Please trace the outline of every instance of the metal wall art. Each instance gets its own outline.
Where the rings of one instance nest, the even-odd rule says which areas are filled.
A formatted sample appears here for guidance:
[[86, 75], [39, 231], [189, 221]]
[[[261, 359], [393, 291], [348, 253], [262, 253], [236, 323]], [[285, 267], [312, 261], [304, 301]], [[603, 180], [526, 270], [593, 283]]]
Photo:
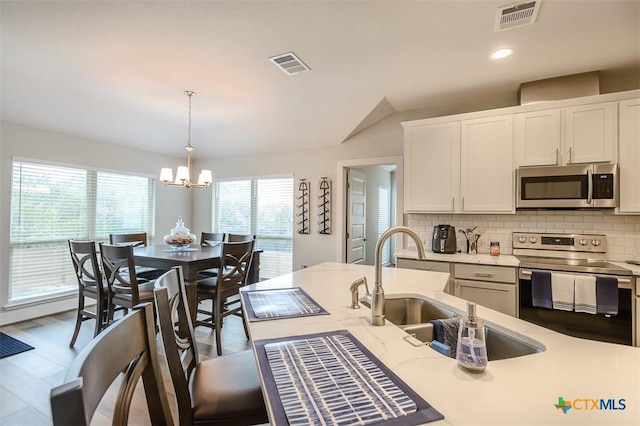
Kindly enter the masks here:
[[327, 177], [322, 177], [320, 182], [319, 191], [320, 195], [318, 197], [320, 200], [318, 218], [318, 224], [319, 228], [318, 233], [327, 235], [331, 233], [330, 224], [331, 202], [331, 182], [327, 180]]
[[296, 206], [298, 211], [297, 216], [298, 234], [309, 234], [310, 232], [309, 214], [310, 198], [309, 186], [305, 179], [300, 179], [298, 190], [298, 194]]

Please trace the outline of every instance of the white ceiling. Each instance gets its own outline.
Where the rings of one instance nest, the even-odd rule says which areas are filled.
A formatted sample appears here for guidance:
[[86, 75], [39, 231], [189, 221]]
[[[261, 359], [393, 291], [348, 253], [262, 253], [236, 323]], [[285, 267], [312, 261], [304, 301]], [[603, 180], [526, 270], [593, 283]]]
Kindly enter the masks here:
[[[536, 24], [494, 33], [494, 22], [497, 8], [514, 2], [469, 0], [397, 1], [162, 1], [147, 2], [79, 1], [2, 1], [1, 6], [1, 119], [173, 155], [183, 155], [187, 132], [188, 102], [183, 90], [193, 90], [193, 144], [195, 157], [245, 154], [342, 143], [383, 99], [397, 112], [463, 101], [466, 94], [515, 93], [522, 82], [595, 70], [637, 67], [640, 62], [640, 1], [595, 1], [543, 0]], [[290, 77], [273, 65], [267, 58], [293, 50], [313, 71]], [[501, 47], [512, 47], [515, 55], [498, 62], [487, 59], [492, 51]]]

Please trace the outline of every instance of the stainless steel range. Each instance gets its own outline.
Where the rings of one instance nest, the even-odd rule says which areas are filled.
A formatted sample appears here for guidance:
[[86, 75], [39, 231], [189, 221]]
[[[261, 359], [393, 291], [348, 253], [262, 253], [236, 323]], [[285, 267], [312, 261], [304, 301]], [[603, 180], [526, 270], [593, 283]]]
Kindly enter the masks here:
[[[596, 340], [633, 345], [634, 325], [632, 272], [629, 270], [606, 261], [607, 242], [605, 235], [582, 234], [555, 234], [514, 232], [513, 237], [513, 254], [520, 260], [518, 293], [519, 303], [519, 317], [523, 319], [568, 335]], [[551, 274], [561, 273], [565, 275], [581, 276], [586, 275], [615, 278], [618, 284], [618, 308], [616, 314], [595, 314], [535, 306], [532, 295], [532, 276], [536, 272], [547, 272]]]

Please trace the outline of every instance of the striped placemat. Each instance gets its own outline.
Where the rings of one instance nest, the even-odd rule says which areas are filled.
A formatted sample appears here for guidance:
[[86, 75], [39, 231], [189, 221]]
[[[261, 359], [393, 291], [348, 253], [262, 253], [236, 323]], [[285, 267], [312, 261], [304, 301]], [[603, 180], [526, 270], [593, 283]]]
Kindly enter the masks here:
[[445, 418], [412, 390], [362, 345], [355, 337], [345, 330], [334, 332], [255, 342], [258, 360], [274, 417], [271, 421], [279, 425], [358, 425], [381, 424], [416, 425]]
[[242, 303], [247, 307], [248, 321], [257, 321], [298, 317], [321, 315], [328, 315], [329, 313], [310, 297], [305, 291], [297, 287], [292, 288], [245, 291], [241, 292], [242, 298]]

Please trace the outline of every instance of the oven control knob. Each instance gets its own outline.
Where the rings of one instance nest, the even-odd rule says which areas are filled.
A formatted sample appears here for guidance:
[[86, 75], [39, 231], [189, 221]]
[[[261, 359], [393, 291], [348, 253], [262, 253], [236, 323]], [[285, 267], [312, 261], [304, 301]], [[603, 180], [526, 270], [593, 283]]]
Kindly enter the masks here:
[[599, 246], [601, 243], [601, 241], [597, 239], [595, 239], [591, 241], [591, 244], [594, 246]]
[[530, 237], [529, 239], [530, 243], [535, 244], [537, 242], [537, 238], [535, 237]]
[[526, 237], [524, 236], [519, 236], [518, 241], [521, 243], [525, 243], [526, 241]]
[[584, 239], [580, 239], [579, 244], [583, 246], [587, 245], [588, 244], [588, 240]]

